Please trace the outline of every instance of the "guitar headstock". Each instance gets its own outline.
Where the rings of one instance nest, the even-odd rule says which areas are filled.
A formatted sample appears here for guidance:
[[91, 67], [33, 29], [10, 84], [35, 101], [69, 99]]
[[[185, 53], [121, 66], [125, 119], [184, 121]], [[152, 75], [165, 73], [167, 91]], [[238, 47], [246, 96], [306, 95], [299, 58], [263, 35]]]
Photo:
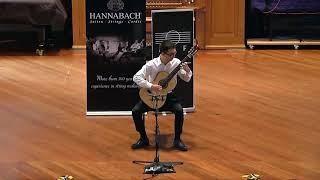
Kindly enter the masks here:
[[186, 55], [190, 58], [191, 58], [196, 54], [199, 49], [199, 47], [197, 41], [195, 40], [194, 46], [188, 51], [188, 55]]

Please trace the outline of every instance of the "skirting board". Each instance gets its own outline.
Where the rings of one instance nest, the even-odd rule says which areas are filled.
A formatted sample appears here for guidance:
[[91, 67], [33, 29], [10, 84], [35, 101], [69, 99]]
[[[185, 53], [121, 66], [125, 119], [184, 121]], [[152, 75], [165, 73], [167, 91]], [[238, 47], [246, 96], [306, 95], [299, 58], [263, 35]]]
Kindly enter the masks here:
[[248, 39], [247, 42], [248, 45], [320, 45], [320, 40], [307, 40], [289, 39], [282, 39], [284, 40], [276, 39], [270, 39], [262, 38], [258, 38], [256, 39]]

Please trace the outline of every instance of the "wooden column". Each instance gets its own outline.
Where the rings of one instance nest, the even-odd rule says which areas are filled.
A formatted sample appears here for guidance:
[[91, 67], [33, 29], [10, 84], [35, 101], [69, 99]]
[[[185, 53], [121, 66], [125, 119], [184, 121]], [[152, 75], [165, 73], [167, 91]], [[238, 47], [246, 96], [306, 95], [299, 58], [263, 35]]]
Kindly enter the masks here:
[[72, 0], [72, 12], [73, 30], [73, 48], [85, 48], [86, 40], [86, 34], [85, 21], [86, 23], [85, 16], [85, 0]]

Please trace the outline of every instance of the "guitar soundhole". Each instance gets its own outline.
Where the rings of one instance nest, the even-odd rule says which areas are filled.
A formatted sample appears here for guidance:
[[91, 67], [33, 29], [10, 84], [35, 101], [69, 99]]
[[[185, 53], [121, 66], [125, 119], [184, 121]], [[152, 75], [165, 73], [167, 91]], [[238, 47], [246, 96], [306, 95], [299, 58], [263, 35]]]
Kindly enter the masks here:
[[159, 83], [160, 87], [161, 85], [163, 89], [167, 88], [168, 84], [165, 80], [160, 80]]

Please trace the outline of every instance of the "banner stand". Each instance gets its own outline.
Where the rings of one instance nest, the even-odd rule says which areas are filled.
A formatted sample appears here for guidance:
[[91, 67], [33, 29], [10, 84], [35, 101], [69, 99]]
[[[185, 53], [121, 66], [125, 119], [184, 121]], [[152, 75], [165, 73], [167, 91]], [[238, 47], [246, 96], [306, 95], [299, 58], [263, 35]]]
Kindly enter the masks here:
[[133, 76], [144, 64], [148, 55], [145, 50], [146, 28], [146, 0], [86, 0], [86, 46], [87, 54], [86, 69], [87, 91], [86, 106], [87, 108], [86, 115], [131, 115], [131, 110], [139, 100], [139, 91], [138, 87], [133, 81]]
[[[190, 48], [194, 46], [194, 9], [167, 9], [163, 10], [151, 10], [152, 22], [151, 30], [152, 32], [152, 58], [158, 57], [160, 53], [160, 49], [159, 47], [162, 41], [168, 39], [175, 43], [177, 51], [176, 57], [181, 60], [187, 55]], [[184, 112], [195, 112], [194, 97], [194, 83], [193, 78], [189, 82], [185, 82], [178, 77], [178, 83], [175, 89], [175, 91], [181, 99], [182, 103], [182, 107], [184, 108]], [[194, 58], [192, 58], [189, 66], [194, 74]]]

